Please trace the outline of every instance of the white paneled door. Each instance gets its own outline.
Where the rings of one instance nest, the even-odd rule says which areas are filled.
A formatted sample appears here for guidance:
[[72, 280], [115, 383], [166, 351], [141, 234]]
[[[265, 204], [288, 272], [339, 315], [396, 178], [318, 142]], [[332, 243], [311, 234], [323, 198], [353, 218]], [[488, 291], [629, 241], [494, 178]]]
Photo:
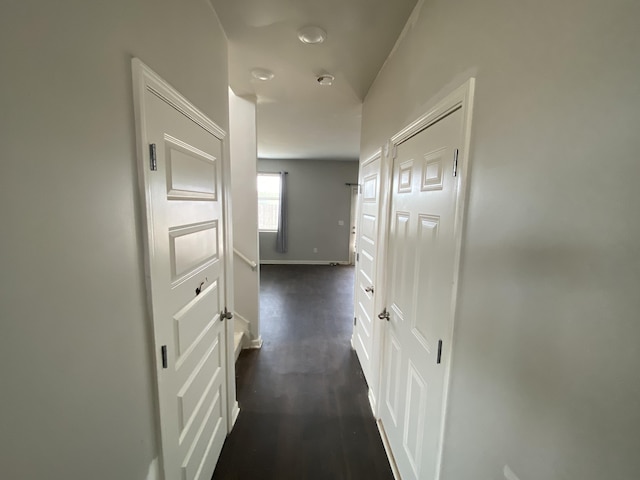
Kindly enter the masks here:
[[374, 300], [378, 242], [377, 241], [380, 193], [381, 159], [379, 155], [362, 165], [360, 177], [361, 191], [358, 212], [357, 230], [358, 234], [355, 291], [355, 323], [352, 343], [357, 354], [366, 380], [371, 389], [374, 384], [374, 377], [377, 373], [373, 365], [373, 344], [375, 311]]
[[209, 120], [190, 106], [159, 79], [150, 78], [138, 94], [137, 102], [142, 154], [142, 168], [148, 237], [148, 264], [150, 303], [154, 331], [163, 470], [165, 480], [183, 480], [210, 479], [227, 433], [226, 354], [225, 329], [225, 284], [221, 162], [223, 133]]
[[402, 480], [434, 480], [437, 475], [443, 413], [443, 396], [448, 356], [441, 355], [442, 349], [450, 349], [456, 263], [456, 213], [459, 183], [454, 163], [463, 140], [463, 108], [458, 108], [397, 145], [394, 159], [386, 275], [388, 316], [384, 345], [380, 408], [381, 420]]

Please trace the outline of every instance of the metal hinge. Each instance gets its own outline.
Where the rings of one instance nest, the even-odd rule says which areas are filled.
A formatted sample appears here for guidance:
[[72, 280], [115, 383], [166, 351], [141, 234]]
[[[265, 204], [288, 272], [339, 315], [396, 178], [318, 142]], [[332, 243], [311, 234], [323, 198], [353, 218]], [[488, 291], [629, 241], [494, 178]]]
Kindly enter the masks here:
[[354, 326], [356, 326], [357, 322], [357, 317], [354, 317], [354, 324], [353, 322]]
[[165, 345], [164, 344], [161, 348], [161, 354], [162, 364], [162, 368], [164, 369], [168, 368], [167, 350], [167, 346]]
[[157, 163], [156, 148], [156, 144], [150, 144], [149, 146], [150, 162], [150, 167], [151, 171], [157, 171]]
[[359, 260], [359, 253], [360, 252], [356, 253], [356, 262], [360, 261]]
[[438, 345], [437, 360], [437, 364], [439, 364], [441, 363], [442, 349], [442, 340], [439, 340]]
[[453, 177], [456, 177], [457, 175], [458, 165], [458, 161], [459, 151], [457, 148], [454, 153], [453, 170]]

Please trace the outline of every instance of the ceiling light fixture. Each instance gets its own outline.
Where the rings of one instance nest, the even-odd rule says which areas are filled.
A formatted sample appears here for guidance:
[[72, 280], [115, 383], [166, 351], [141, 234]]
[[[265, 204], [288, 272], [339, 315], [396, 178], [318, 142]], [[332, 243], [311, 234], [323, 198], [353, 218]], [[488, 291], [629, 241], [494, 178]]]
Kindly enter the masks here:
[[324, 74], [317, 77], [317, 81], [320, 85], [325, 86], [331, 86], [336, 78], [332, 75], [328, 74]]
[[267, 81], [272, 80], [275, 76], [275, 74], [271, 71], [267, 69], [261, 68], [254, 68], [251, 72], [252, 76], [256, 79], [262, 81]]
[[327, 36], [326, 32], [321, 28], [317, 26], [312, 25], [308, 25], [298, 30], [298, 37], [300, 41], [306, 44], [317, 44], [322, 43], [326, 40]]

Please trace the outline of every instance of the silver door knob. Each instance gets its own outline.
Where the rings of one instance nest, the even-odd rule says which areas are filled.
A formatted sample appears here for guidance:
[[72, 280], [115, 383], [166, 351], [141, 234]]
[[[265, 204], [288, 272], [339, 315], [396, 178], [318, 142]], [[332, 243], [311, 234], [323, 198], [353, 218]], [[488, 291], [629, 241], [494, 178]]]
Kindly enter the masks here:
[[379, 315], [378, 313], [378, 318], [382, 320], [386, 320], [389, 321], [390, 319], [390, 315], [388, 311], [387, 313], [386, 307]]

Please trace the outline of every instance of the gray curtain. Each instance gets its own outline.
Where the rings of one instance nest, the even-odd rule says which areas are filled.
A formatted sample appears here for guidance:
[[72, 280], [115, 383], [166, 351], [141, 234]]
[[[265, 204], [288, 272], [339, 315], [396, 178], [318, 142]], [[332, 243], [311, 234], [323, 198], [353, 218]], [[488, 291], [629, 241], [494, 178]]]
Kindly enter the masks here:
[[287, 189], [287, 172], [280, 172], [280, 207], [278, 227], [276, 242], [276, 251], [279, 253], [286, 253], [288, 249], [288, 238], [287, 233], [288, 227], [287, 204], [288, 200]]

